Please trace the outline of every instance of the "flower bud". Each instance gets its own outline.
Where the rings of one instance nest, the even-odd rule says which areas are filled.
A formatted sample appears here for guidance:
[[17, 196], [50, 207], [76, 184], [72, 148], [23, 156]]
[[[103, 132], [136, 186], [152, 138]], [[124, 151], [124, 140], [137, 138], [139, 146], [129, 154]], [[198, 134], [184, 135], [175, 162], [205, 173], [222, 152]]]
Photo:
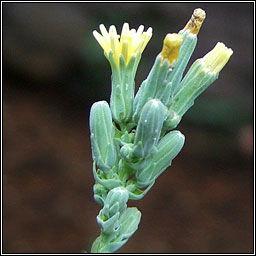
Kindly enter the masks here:
[[112, 117], [110, 109], [107, 102], [101, 101], [93, 104], [90, 114], [90, 121], [91, 141], [93, 157], [93, 160], [95, 160], [99, 168], [107, 172], [109, 171], [114, 164], [116, 160], [116, 151], [114, 141], [114, 137], [115, 131], [112, 122]]
[[129, 194], [127, 190], [123, 187], [116, 187], [109, 191], [104, 203], [104, 207], [102, 212], [106, 218], [109, 218], [118, 212], [123, 212], [124, 208], [125, 210], [127, 206], [126, 204], [128, 200], [129, 196]]
[[119, 227], [116, 233], [115, 239], [108, 243], [101, 243], [101, 239], [96, 239], [93, 245], [92, 250], [92, 254], [93, 252], [102, 253], [111, 253], [117, 250], [124, 245], [137, 229], [141, 218], [141, 214], [139, 210], [134, 207], [130, 207], [132, 208], [127, 208], [125, 212], [120, 216]]
[[185, 139], [184, 135], [177, 131], [172, 131], [163, 137], [159, 142], [157, 148], [152, 157], [146, 160], [144, 165], [145, 167], [141, 170], [136, 171], [136, 176], [137, 182], [138, 187], [143, 187], [147, 186], [153, 182], [171, 163], [171, 161], [175, 158], [182, 148], [184, 144]]
[[146, 158], [150, 154], [151, 154], [153, 150], [155, 145], [157, 145], [161, 132], [163, 124], [164, 118], [165, 109], [163, 105], [160, 101], [156, 99], [152, 99], [146, 103], [142, 110], [136, 131], [134, 142], [135, 145], [134, 152], [135, 155], [140, 158]]
[[202, 58], [195, 61], [180, 84], [179, 89], [172, 99], [169, 109], [177, 113], [178, 115], [183, 116], [190, 107], [194, 104], [194, 100], [206, 89], [218, 78], [219, 73], [228, 61], [233, 52], [232, 50], [228, 48], [222, 43], [217, 43], [217, 45], [208, 53]]

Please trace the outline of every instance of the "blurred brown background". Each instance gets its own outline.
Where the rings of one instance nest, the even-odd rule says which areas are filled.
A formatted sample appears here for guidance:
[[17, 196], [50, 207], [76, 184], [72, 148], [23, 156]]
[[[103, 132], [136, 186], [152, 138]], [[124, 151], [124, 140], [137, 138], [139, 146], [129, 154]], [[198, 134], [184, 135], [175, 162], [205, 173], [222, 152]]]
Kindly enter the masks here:
[[165, 34], [169, 32], [177, 32], [184, 27], [195, 8], [201, 7], [206, 11], [207, 17], [199, 34], [197, 47], [191, 61], [203, 56], [220, 40], [233, 49], [233, 55], [215, 83], [198, 99], [193, 107], [184, 117], [178, 128], [186, 137], [185, 146], [173, 163], [158, 179], [151, 191], [141, 201], [129, 201], [129, 206], [135, 206], [142, 211], [142, 219], [138, 230], [123, 248], [118, 251], [124, 253], [253, 253], [253, 247], [253, 3], [3, 3], [3, 228], [3, 253], [78, 253], [84, 250], [89, 251], [92, 243], [100, 231], [95, 219], [100, 207], [94, 202], [92, 189], [93, 183], [91, 155], [88, 126], [89, 110], [93, 102], [104, 99], [109, 101], [110, 87], [110, 67], [91, 32], [103, 23], [107, 26], [115, 24], [119, 32], [124, 22], [129, 22], [131, 27], [137, 28], [140, 24], [153, 27], [153, 36], [143, 55], [136, 77], [137, 86], [145, 79], [156, 56], [160, 52]]

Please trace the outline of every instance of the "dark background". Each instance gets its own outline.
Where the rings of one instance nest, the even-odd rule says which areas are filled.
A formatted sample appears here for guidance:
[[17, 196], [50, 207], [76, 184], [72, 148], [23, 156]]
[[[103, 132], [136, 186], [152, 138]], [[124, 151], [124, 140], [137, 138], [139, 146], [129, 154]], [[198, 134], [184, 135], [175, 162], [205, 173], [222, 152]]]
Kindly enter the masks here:
[[177, 32], [185, 26], [195, 8], [200, 7], [206, 11], [207, 16], [198, 36], [198, 43], [191, 61], [204, 56], [219, 40], [233, 49], [234, 53], [226, 67], [221, 72], [218, 80], [197, 100], [192, 108], [184, 117], [178, 128], [186, 137], [185, 146], [173, 163], [158, 179], [151, 191], [141, 201], [129, 201], [129, 206], [135, 206], [142, 211], [142, 219], [137, 232], [119, 252], [130, 253], [253, 253], [253, 63], [253, 3], [3, 3], [3, 253], [78, 253], [84, 250], [89, 251], [92, 243], [99, 233], [96, 218], [100, 208], [93, 199], [92, 187], [94, 183], [93, 177], [88, 125], [89, 110], [93, 102], [104, 99], [109, 101], [110, 89], [110, 67], [92, 33], [102, 22], [107, 28], [114, 23], [120, 32], [123, 22], [129, 22], [130, 26], [136, 28], [141, 24], [153, 27], [153, 36], [143, 54], [136, 78], [137, 88], [145, 78], [157, 54], [161, 51], [162, 41], [166, 33]]

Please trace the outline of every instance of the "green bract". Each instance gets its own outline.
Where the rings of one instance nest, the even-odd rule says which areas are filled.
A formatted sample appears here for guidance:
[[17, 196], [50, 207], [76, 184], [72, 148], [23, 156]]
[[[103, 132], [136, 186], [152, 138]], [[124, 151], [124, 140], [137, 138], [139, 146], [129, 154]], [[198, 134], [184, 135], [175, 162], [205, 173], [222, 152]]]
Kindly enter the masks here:
[[151, 70], [135, 95], [135, 75], [142, 53], [152, 34], [152, 28], [143, 33], [144, 26], [140, 26], [138, 30], [129, 29], [129, 25], [125, 23], [120, 37], [116, 32], [116, 28], [112, 25], [108, 33], [104, 25], [99, 25], [102, 35], [94, 30], [94, 36], [104, 50], [104, 54], [110, 63], [112, 71], [112, 87], [110, 101], [110, 108], [106, 101], [100, 101], [93, 104], [90, 114], [90, 127], [93, 162], [93, 172], [95, 183], [93, 188], [95, 201], [103, 207], [96, 218], [101, 230], [101, 235], [94, 241], [91, 251], [93, 253], [112, 253], [124, 245], [137, 229], [140, 221], [141, 215], [140, 211], [133, 207], [127, 207], [128, 200], [138, 200], [144, 197], [153, 186], [157, 178], [169, 167], [184, 145], [185, 137], [181, 132], [173, 129], [177, 127], [183, 116], [194, 103], [195, 99], [211, 84], [218, 78], [219, 71], [223, 68], [232, 54], [232, 50], [227, 48], [223, 43], [218, 43], [215, 48], [202, 58], [195, 61], [184, 77], [184, 72], [197, 43], [197, 35], [205, 17], [205, 12], [200, 9], [196, 9], [186, 26], [177, 34], [168, 34], [163, 43], [163, 50], [157, 56]]

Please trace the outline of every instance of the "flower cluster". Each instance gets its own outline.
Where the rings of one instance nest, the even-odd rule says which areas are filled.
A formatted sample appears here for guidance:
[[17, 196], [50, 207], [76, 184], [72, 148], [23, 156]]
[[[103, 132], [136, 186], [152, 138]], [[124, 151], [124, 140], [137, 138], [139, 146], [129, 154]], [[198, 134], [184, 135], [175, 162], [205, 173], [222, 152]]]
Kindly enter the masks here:
[[171, 164], [173, 160], [180, 152], [185, 142], [185, 137], [179, 130], [174, 130], [182, 119], [183, 115], [191, 108], [198, 96], [216, 80], [220, 72], [227, 63], [233, 51], [220, 42], [208, 53], [203, 57], [196, 60], [184, 75], [188, 63], [197, 43], [197, 35], [206, 16], [202, 9], [196, 9], [185, 27], [177, 33], [168, 33], [164, 39], [162, 50], [157, 56], [150, 72], [135, 94], [135, 74], [142, 54], [152, 35], [152, 27], [145, 31], [143, 25], [139, 26], [138, 30], [130, 29], [128, 23], [124, 23], [120, 36], [113, 25], [107, 30], [104, 25], [100, 25], [101, 34], [96, 31], [92, 31], [94, 36], [104, 51], [105, 55], [110, 63], [112, 71], [112, 80], [110, 102], [100, 101], [93, 104], [90, 114], [90, 124], [93, 166], [93, 173], [95, 181], [94, 190], [94, 198], [96, 202], [103, 206], [97, 217], [97, 221], [101, 229], [101, 234], [95, 241], [91, 249], [92, 253], [112, 253], [124, 245], [137, 229], [142, 215], [136, 207], [127, 207], [128, 200], [137, 200], [143, 198], [152, 187], [157, 179]]

